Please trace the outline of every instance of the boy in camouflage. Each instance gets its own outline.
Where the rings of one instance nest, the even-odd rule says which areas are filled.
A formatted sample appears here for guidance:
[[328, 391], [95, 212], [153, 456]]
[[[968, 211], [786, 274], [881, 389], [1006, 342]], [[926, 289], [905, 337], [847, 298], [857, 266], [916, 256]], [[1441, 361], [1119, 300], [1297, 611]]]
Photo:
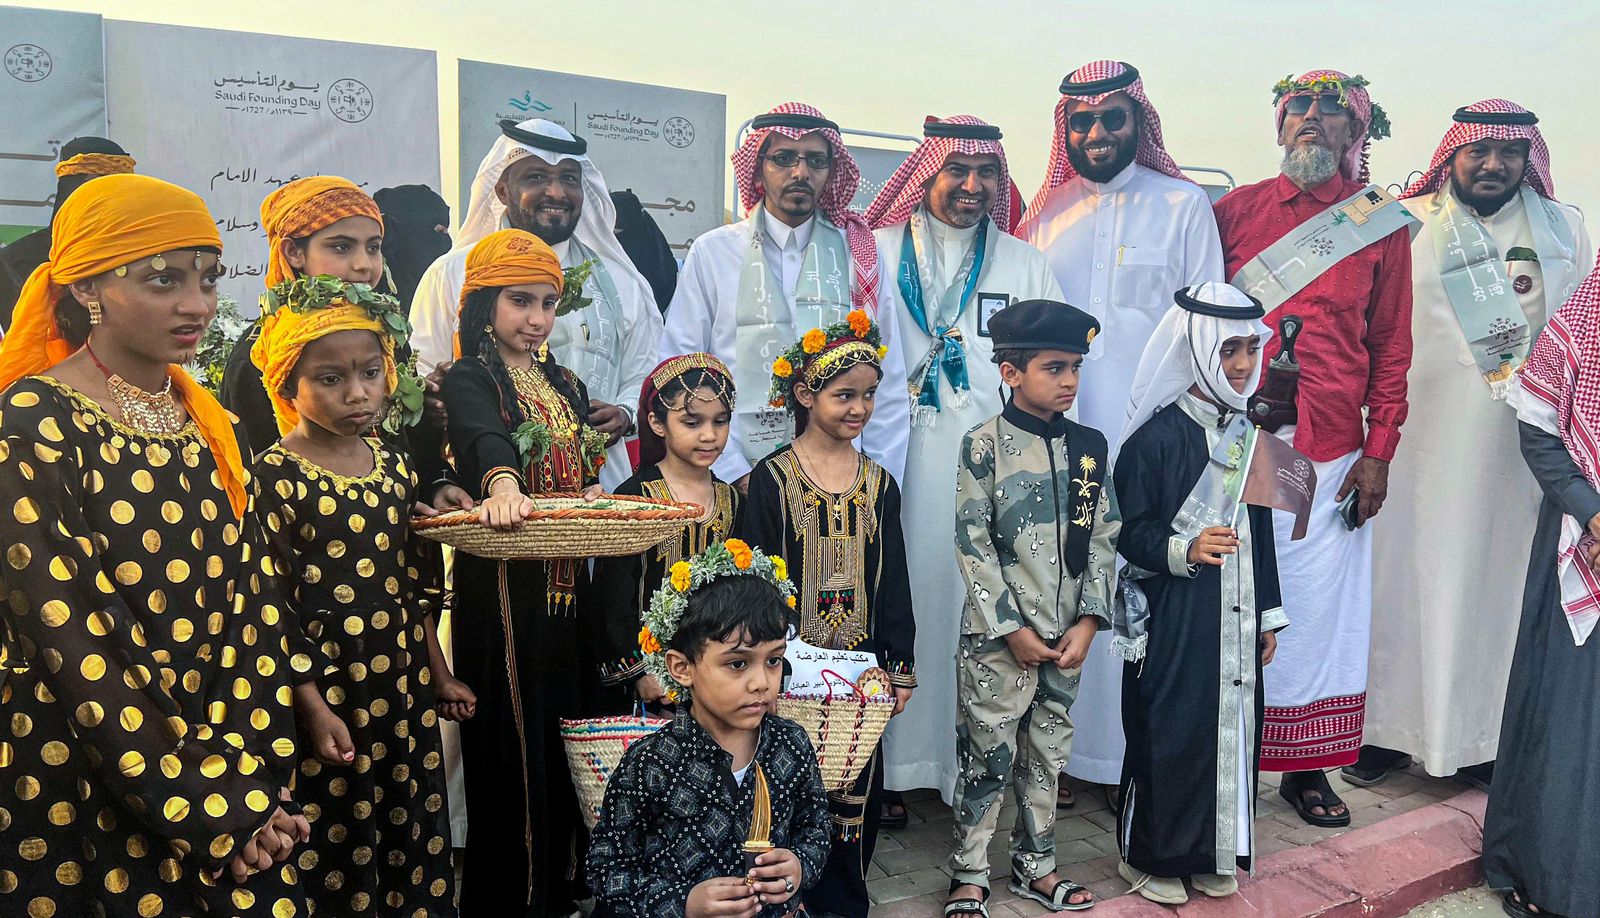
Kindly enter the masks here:
[[1107, 467], [1107, 442], [1101, 433], [1064, 417], [1076, 395], [1082, 359], [1099, 328], [1094, 318], [1064, 303], [1033, 299], [1001, 309], [989, 323], [996, 362], [1013, 395], [1000, 414], [967, 433], [958, 466], [956, 543], [968, 594], [958, 652], [958, 778], [955, 794], [957, 848], [951, 859], [952, 884], [945, 914], [988, 916], [988, 846], [995, 831], [1004, 787], [1012, 783], [1020, 806], [1011, 839], [1011, 891], [1056, 911], [1087, 909], [1095, 903], [1089, 891], [1056, 873], [1053, 832], [1059, 775], [1068, 758], [1072, 728], [1068, 712], [1077, 692], [1079, 669], [1097, 631], [1108, 628], [1118, 521]]

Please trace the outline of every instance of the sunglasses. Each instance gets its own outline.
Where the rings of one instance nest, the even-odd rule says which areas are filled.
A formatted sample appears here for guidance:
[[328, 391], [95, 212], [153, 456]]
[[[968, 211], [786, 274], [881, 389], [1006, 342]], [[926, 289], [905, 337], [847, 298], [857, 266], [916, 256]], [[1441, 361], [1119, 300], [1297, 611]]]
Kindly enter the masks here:
[[816, 152], [808, 153], [803, 156], [798, 152], [790, 150], [784, 150], [776, 153], [765, 155], [765, 159], [780, 168], [787, 169], [792, 168], [803, 160], [807, 167], [813, 171], [821, 171], [827, 169], [831, 166], [831, 156], [826, 153]]
[[1121, 108], [1115, 108], [1102, 112], [1080, 112], [1072, 114], [1068, 120], [1068, 126], [1073, 133], [1086, 134], [1092, 130], [1096, 121], [1100, 122], [1108, 132], [1115, 132], [1124, 128], [1128, 122], [1129, 112]]
[[1319, 113], [1323, 115], [1337, 115], [1347, 112], [1347, 108], [1339, 102], [1337, 96], [1323, 94], [1314, 96], [1310, 95], [1291, 96], [1285, 103], [1285, 112], [1292, 115], [1303, 116], [1309, 112], [1314, 101]]

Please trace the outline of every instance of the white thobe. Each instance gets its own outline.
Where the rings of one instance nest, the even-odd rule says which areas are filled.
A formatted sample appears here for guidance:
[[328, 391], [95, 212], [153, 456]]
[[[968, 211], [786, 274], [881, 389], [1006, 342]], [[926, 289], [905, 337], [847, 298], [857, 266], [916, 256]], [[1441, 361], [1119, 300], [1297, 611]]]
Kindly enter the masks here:
[[[1111, 446], [1112, 463], [1128, 411], [1133, 378], [1145, 345], [1173, 301], [1173, 293], [1186, 286], [1225, 280], [1218, 232], [1209, 199], [1201, 187], [1133, 163], [1105, 184], [1076, 177], [1052, 191], [1038, 214], [1018, 229], [1018, 235], [1043, 251], [1069, 303], [1093, 315], [1102, 325], [1084, 365], [1076, 406], [1079, 422], [1104, 432]], [[1096, 640], [1084, 664], [1078, 695], [1071, 712], [1074, 725], [1073, 752], [1066, 771], [1074, 777], [1100, 784], [1120, 783], [1124, 744], [1120, 708], [1122, 659], [1111, 652], [1109, 640]]]
[[[1516, 414], [1505, 402], [1493, 400], [1470, 353], [1439, 274], [1431, 214], [1432, 194], [1404, 202], [1425, 223], [1413, 241], [1413, 358], [1408, 377], [1410, 410], [1402, 444], [1390, 466], [1388, 496], [1374, 531], [1375, 638], [1371, 643], [1365, 742], [1411, 753], [1435, 776], [1495, 759], [1526, 574], [1527, 546], [1532, 542], [1541, 492], [1520, 454]], [[1534, 339], [1547, 322], [1549, 305], [1558, 306], [1594, 266], [1594, 250], [1576, 207], [1556, 205], [1577, 245], [1558, 276], [1544, 276], [1549, 267], [1524, 261], [1503, 264], [1509, 277], [1528, 276], [1532, 286], [1518, 297]], [[1524, 202], [1517, 196], [1496, 213], [1481, 220], [1502, 256], [1513, 246], [1535, 247]]]
[[[1041, 251], [1001, 231], [994, 235], [970, 303], [958, 322], [966, 348], [966, 364], [971, 390], [967, 407], [953, 407], [954, 392], [941, 371], [939, 383], [942, 408], [929, 427], [910, 427], [906, 455], [901, 516], [917, 626], [916, 651], [918, 686], [907, 708], [889, 724], [885, 742], [885, 784], [890, 789], [937, 788], [949, 803], [958, 771], [955, 752], [956, 700], [955, 656], [967, 589], [955, 560], [955, 480], [961, 441], [970, 429], [1000, 413], [1005, 400], [990, 338], [979, 333], [979, 295], [1003, 295], [1009, 300], [1062, 299], [1060, 288]], [[898, 349], [908, 372], [914, 372], [929, 352], [934, 340], [916, 324], [895, 285], [884, 324], [893, 323]], [[941, 247], [937, 261], [941, 275], [930, 286], [941, 290], [950, 285], [977, 230], [959, 230], [929, 218], [931, 244]], [[897, 278], [905, 223], [876, 230], [880, 263]]]
[[[458, 328], [460, 296], [471, 246], [460, 246], [435, 261], [420, 279], [409, 314], [414, 328], [410, 341], [418, 363], [418, 373], [427, 374], [436, 364], [453, 359], [455, 336]], [[616, 383], [607, 378], [582, 379], [591, 399], [626, 407], [630, 413], [636, 412], [640, 388], [652, 367], [661, 341], [663, 320], [654, 300], [630, 295], [631, 286], [618, 283], [620, 327], [611, 331], [618, 337], [611, 351], [620, 355], [620, 370]], [[600, 477], [602, 486], [610, 492], [632, 474], [625, 441], [620, 440], [609, 449]], [[564, 268], [577, 264], [576, 248], [567, 240], [552, 247]], [[566, 347], [551, 345], [556, 361], [567, 366]], [[574, 313], [558, 318], [557, 324], [582, 322], [583, 317]], [[614, 277], [633, 270], [631, 266], [611, 269]]]
[[[759, 208], [741, 222], [721, 226], [700, 235], [692, 243], [667, 314], [658, 359], [698, 352], [712, 353], [736, 375], [737, 311], [740, 281], [757, 220], [763, 212]], [[885, 359], [874, 412], [856, 445], [899, 481], [904, 471], [910, 410], [905, 366], [893, 341], [893, 326], [881, 320], [891, 308], [891, 269], [879, 263], [879, 297], [874, 309], [888, 353]], [[777, 219], [769, 219], [762, 225], [768, 240], [762, 251], [791, 305], [813, 222], [786, 233]], [[740, 446], [745, 441], [744, 420], [736, 412], [730, 425], [728, 446], [713, 466], [714, 473], [723, 481], [739, 482], [753, 467]], [[767, 400], [767, 391], [736, 393], [738, 400]], [[856, 268], [853, 259], [849, 267], [852, 286]], [[809, 329], [801, 328], [794, 331], [795, 341]]]

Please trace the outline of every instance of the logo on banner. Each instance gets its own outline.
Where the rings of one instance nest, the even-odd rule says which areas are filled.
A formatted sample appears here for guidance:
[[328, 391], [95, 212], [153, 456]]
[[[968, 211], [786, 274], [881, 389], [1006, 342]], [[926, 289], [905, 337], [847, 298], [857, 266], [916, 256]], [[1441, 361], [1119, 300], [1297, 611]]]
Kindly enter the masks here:
[[695, 138], [695, 129], [691, 122], [680, 116], [674, 116], [666, 120], [662, 129], [663, 137], [668, 143], [676, 148], [685, 148], [692, 144]]
[[39, 46], [23, 42], [8, 49], [4, 58], [6, 69], [11, 76], [20, 81], [30, 83], [42, 81], [50, 75], [53, 69], [53, 62], [49, 53]]
[[552, 106], [541, 100], [534, 99], [529, 91], [525, 91], [521, 98], [511, 97], [507, 101], [510, 106], [523, 113], [534, 112], [543, 113], [551, 110]]
[[327, 96], [328, 109], [334, 116], [347, 123], [359, 123], [369, 117], [373, 109], [373, 95], [365, 84], [352, 78], [342, 78], [335, 81], [330, 85]]

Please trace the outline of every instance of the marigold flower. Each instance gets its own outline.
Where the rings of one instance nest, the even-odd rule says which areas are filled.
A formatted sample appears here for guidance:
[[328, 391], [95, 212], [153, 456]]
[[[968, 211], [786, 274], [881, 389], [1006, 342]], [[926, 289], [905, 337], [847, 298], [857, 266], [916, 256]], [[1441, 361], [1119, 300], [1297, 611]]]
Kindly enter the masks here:
[[804, 334], [802, 341], [802, 350], [807, 354], [815, 354], [821, 351], [826, 344], [826, 335], [820, 328], [814, 328]]
[[885, 345], [880, 345], [877, 349], [877, 354], [879, 361], [883, 361], [886, 357], [888, 352], [888, 347]]
[[864, 310], [857, 309], [849, 312], [846, 317], [850, 328], [857, 338], [864, 338], [871, 329], [871, 320]]
[[797, 605], [796, 597], [791, 595], [791, 596], [786, 597], [786, 603], [790, 609], [795, 609]]
[[648, 626], [644, 626], [640, 631], [638, 637], [638, 641], [641, 651], [646, 654], [654, 654], [658, 653], [662, 650], [662, 646], [659, 641], [653, 634]]
[[743, 570], [748, 570], [753, 562], [753, 553], [749, 545], [741, 539], [729, 539], [724, 544], [725, 548], [731, 553], [736, 568]]
[[786, 561], [783, 557], [775, 555], [770, 555], [769, 559], [773, 565], [774, 573], [778, 579], [787, 579], [787, 568]]
[[772, 368], [772, 372], [776, 377], [787, 379], [793, 374], [793, 366], [787, 358], [781, 356], [774, 361]]
[[688, 591], [690, 584], [690, 563], [680, 560], [670, 567], [670, 582], [673, 588], [681, 593]]

